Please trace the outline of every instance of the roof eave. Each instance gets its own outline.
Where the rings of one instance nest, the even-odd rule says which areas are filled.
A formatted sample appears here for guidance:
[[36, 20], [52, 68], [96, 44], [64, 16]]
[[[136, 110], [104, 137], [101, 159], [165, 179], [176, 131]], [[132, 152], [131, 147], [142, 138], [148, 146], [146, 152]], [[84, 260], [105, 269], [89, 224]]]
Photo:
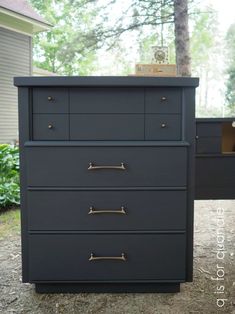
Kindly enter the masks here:
[[[0, 6], [0, 15], [1, 13], [4, 18], [4, 16], [11, 19], [11, 21], [6, 19], [2, 18], [0, 24], [0, 25], [9, 29], [12, 29], [16, 31], [27, 33], [28, 35], [32, 35], [35, 33], [39, 32], [46, 31], [52, 27], [53, 25], [49, 24], [49, 23], [37, 20], [29, 17], [7, 9]], [[9, 25], [11, 24], [10, 21], [14, 25]]]

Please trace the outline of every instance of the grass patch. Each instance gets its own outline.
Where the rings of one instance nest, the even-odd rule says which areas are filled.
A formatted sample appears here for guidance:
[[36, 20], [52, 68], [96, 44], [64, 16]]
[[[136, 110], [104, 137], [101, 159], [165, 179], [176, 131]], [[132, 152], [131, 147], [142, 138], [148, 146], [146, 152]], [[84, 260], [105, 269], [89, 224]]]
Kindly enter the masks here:
[[13, 234], [18, 234], [20, 231], [20, 210], [18, 209], [10, 209], [10, 210], [3, 212], [0, 211], [0, 240], [1, 240]]

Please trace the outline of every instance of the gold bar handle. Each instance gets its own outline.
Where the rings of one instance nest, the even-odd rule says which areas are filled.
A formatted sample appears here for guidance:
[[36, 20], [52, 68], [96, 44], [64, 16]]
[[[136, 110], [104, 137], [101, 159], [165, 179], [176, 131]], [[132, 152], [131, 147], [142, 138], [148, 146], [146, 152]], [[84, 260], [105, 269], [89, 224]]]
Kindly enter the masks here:
[[125, 253], [121, 253], [121, 256], [95, 256], [92, 252], [89, 259], [89, 261], [104, 260], [115, 260], [126, 261], [127, 259], [125, 255]]
[[116, 210], [108, 209], [102, 209], [98, 210], [96, 209], [92, 206], [90, 206], [88, 214], [98, 214], [107, 213], [122, 214], [126, 214], [126, 211], [124, 206], [121, 206], [121, 208]]
[[111, 165], [107, 166], [103, 165], [105, 166], [99, 166], [92, 164], [94, 163], [89, 163], [89, 165], [88, 170], [92, 170], [107, 169], [113, 169], [122, 170], [126, 170], [126, 168], [124, 164], [125, 163], [121, 163], [121, 165], [119, 166]]

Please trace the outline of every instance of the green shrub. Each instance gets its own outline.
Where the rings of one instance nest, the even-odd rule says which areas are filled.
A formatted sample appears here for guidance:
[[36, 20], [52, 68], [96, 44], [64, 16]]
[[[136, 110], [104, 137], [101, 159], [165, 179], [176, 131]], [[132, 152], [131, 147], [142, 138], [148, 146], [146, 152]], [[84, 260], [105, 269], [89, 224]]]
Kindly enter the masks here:
[[2, 144], [0, 147], [0, 208], [4, 208], [20, 204], [20, 199], [19, 178], [19, 148], [16, 146], [6, 144]]

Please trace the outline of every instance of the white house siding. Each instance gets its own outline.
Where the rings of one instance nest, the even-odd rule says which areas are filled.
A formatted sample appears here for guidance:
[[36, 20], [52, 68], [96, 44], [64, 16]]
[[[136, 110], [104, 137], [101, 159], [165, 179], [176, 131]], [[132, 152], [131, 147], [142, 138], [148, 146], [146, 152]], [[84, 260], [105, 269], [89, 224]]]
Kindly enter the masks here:
[[18, 140], [18, 104], [17, 88], [13, 86], [13, 76], [26, 76], [31, 75], [31, 37], [26, 35], [5, 29], [0, 27], [0, 143], [11, 143]]

